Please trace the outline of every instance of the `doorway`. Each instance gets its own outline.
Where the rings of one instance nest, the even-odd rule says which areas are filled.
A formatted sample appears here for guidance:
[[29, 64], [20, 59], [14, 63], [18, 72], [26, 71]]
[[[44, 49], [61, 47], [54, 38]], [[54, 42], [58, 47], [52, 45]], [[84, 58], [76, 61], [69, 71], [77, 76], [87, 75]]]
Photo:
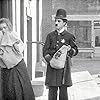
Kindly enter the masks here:
[[95, 45], [94, 56], [97, 57], [99, 56], [100, 58], [100, 20], [98, 21], [99, 20], [96, 21], [95, 19], [94, 24], [94, 28], [95, 40]]

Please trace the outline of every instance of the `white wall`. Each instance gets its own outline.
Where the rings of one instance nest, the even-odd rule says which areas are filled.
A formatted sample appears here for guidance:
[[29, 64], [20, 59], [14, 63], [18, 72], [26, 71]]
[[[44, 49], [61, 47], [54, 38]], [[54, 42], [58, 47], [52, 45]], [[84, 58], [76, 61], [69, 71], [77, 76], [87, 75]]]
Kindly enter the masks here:
[[[24, 0], [24, 42], [26, 47], [24, 51], [24, 59], [26, 63], [27, 66], [27, 15], [31, 17], [32, 17], [32, 41], [37, 41], [37, 37], [36, 39], [37, 35], [36, 28], [37, 28], [36, 21], [36, 4], [37, 0], [33, 0], [29, 1], [30, 0]], [[12, 15], [13, 21], [13, 29], [19, 33], [19, 37], [20, 35], [20, 0], [12, 0], [12, 7], [13, 17]], [[36, 56], [37, 54], [36, 43], [33, 43], [32, 46], [32, 52], [33, 50], [32, 55], [32, 80], [36, 79], [35, 78], [35, 73], [36, 59], [37, 59]], [[39, 41], [41, 41], [42, 36], [41, 34], [41, 30], [42, 16], [42, 0], [39, 0], [39, 8], [40, 6], [39, 11], [40, 14], [39, 19], [39, 34], [40, 32], [39, 36], [39, 40], [40, 39]]]
[[[32, 13], [31, 11], [32, 17], [32, 41], [36, 41], [36, 35], [37, 37], [36, 28], [36, 0], [32, 0], [31, 7], [31, 9]], [[37, 54], [36, 48], [36, 44], [34, 44], [36, 43], [32, 44], [32, 52], [33, 50], [32, 55], [32, 80], [34, 80], [35, 76], [35, 72], [36, 58], [36, 52]]]

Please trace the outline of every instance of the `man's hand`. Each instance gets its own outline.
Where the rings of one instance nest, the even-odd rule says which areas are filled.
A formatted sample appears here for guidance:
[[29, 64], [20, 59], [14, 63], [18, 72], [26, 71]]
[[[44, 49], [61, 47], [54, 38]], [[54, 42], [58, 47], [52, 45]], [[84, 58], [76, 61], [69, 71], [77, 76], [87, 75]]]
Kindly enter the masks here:
[[45, 57], [45, 60], [49, 63], [52, 58], [48, 53]]

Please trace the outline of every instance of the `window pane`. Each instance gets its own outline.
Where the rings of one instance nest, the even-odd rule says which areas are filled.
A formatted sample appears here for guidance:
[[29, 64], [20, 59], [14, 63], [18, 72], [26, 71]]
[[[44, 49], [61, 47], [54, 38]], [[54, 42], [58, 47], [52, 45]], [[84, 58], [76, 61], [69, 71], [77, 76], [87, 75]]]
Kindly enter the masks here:
[[91, 21], [68, 21], [68, 31], [75, 35], [76, 39], [76, 44], [77, 42], [78, 47], [83, 48], [90, 48], [91, 46]]

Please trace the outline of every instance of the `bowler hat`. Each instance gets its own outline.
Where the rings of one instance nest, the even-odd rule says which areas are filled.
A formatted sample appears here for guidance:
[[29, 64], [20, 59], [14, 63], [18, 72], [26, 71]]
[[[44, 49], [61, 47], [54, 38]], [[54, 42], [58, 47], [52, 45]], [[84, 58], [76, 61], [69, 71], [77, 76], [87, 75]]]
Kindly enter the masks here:
[[58, 18], [62, 19], [66, 19], [67, 21], [66, 15], [66, 11], [63, 9], [58, 9], [56, 13], [56, 15], [55, 19], [60, 19]]

